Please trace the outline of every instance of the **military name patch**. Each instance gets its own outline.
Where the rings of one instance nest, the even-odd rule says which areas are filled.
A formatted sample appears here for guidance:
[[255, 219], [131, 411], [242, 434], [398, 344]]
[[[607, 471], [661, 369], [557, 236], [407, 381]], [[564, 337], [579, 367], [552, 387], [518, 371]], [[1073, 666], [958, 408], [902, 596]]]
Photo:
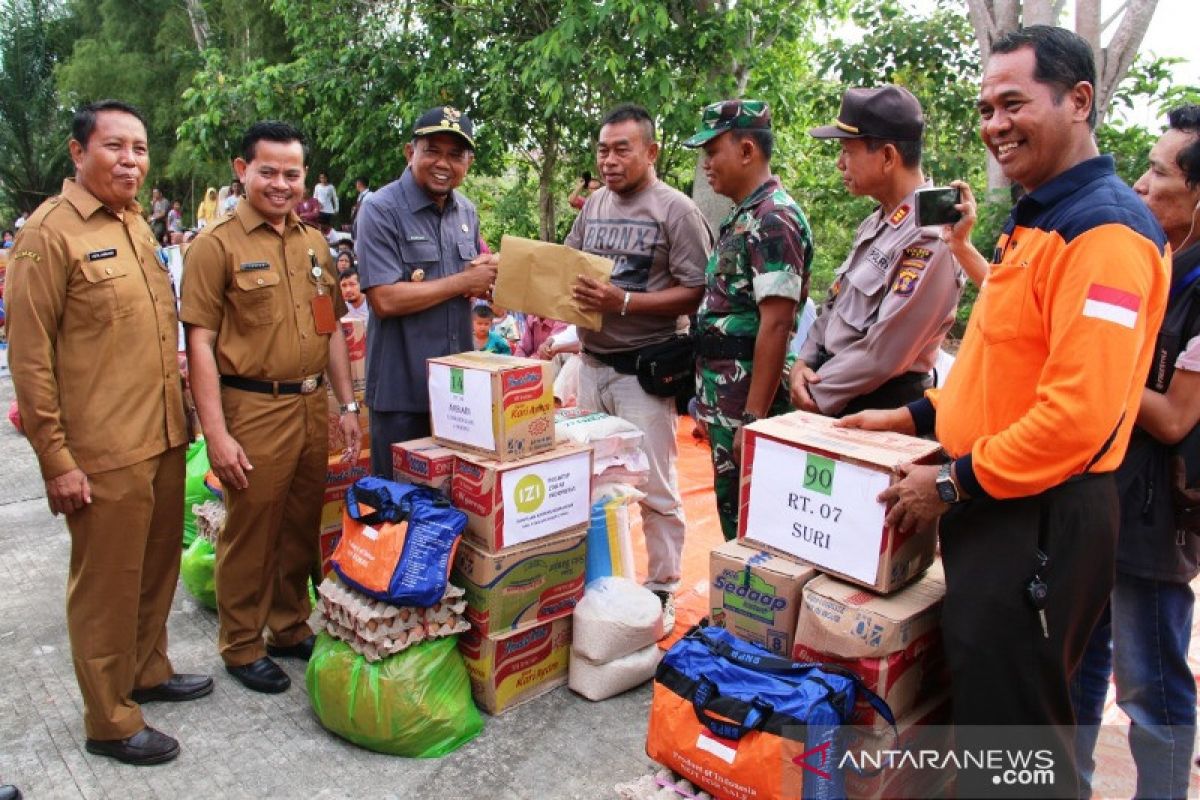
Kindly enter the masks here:
[[918, 281], [920, 273], [915, 270], [909, 269], [901, 269], [898, 274], [893, 284], [893, 293], [898, 296], [903, 297], [911, 296], [914, 291]]
[[116, 256], [117, 252], [115, 248], [110, 248], [108, 249], [93, 251], [86, 254], [87, 259], [91, 262], [112, 258]]
[[898, 227], [910, 214], [912, 209], [909, 204], [903, 204], [894, 211], [888, 218], [888, 223], [893, 227]]
[[11, 260], [28, 259], [40, 263], [41, 259], [40, 254], [36, 252], [27, 250], [21, 250], [16, 252], [11, 256]]
[[922, 247], [909, 247], [903, 251], [905, 257], [914, 259], [927, 260], [931, 258], [933, 254], [930, 249]]
[[258, 261], [254, 262], [245, 262], [239, 265], [239, 271], [252, 271], [267, 270], [271, 268], [269, 262], [263, 261]]

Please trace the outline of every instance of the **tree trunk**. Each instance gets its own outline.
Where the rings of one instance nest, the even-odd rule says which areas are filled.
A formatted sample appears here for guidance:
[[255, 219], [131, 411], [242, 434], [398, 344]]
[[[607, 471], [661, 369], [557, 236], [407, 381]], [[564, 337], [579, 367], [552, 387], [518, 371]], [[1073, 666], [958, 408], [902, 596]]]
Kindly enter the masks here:
[[557, 240], [557, 234], [555, 220], [555, 199], [553, 191], [553, 181], [558, 158], [557, 128], [552, 121], [548, 121], [545, 137], [542, 142], [542, 156], [539, 172], [539, 195], [538, 199], [539, 221], [539, 237], [542, 241], [553, 242]]
[[185, 0], [185, 5], [198, 51], [203, 52], [208, 46], [210, 32], [208, 18], [200, 0]]

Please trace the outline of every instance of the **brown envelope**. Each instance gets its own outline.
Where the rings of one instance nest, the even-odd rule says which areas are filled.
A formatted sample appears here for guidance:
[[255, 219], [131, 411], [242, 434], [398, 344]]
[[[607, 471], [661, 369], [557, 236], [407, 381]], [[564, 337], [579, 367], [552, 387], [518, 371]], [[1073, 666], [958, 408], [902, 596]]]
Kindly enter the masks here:
[[593, 331], [601, 330], [601, 312], [582, 312], [572, 299], [572, 289], [578, 275], [584, 275], [601, 282], [610, 282], [613, 268], [612, 259], [583, 252], [561, 245], [505, 235], [501, 241], [499, 266], [493, 294], [494, 303], [504, 308], [572, 324]]

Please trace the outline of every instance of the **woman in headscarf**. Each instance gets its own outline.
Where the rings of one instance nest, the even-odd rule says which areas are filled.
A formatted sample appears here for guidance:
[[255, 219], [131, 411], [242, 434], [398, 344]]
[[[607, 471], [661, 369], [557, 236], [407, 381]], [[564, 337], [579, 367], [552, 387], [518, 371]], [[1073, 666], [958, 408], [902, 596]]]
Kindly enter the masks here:
[[197, 230], [203, 229], [214, 222], [218, 215], [218, 206], [217, 191], [214, 187], [210, 187], [206, 190], [204, 198], [197, 209], [196, 218], [196, 226]]

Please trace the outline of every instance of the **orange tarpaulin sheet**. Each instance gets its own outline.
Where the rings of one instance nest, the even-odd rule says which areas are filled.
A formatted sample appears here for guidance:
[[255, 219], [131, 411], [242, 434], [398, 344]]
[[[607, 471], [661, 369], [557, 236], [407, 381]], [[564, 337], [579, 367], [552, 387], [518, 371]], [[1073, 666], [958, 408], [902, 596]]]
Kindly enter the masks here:
[[[676, 625], [673, 635], [659, 643], [665, 649], [681, 637], [689, 628], [709, 613], [709, 553], [724, 542], [717, 516], [710, 451], [707, 441], [699, 441], [691, 435], [696, 425], [690, 417], [679, 417], [676, 436], [679, 453], [677, 465], [679, 486], [684, 502], [687, 531], [683, 555], [683, 572], [680, 587], [676, 594]], [[646, 550], [639, 516], [635, 514], [632, 535], [635, 567], [639, 582], [647, 579]]]

